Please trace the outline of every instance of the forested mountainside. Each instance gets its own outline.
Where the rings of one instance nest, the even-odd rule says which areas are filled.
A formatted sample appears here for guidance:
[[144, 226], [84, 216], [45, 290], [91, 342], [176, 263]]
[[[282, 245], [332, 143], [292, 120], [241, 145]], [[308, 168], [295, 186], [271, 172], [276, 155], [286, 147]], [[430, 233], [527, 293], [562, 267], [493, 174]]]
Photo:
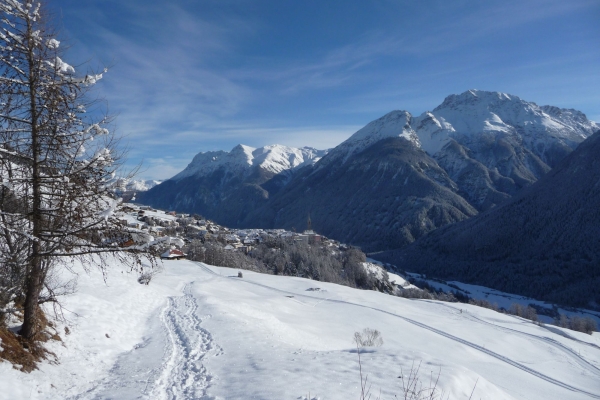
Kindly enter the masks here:
[[404, 249], [378, 255], [380, 259], [394, 263], [400, 267], [438, 277], [479, 284], [508, 292], [521, 294], [557, 303], [599, 309], [600, 302], [600, 131], [598, 131], [537, 182], [504, 204], [468, 220], [436, 230]]
[[379, 141], [370, 147], [354, 156], [345, 163], [329, 163], [315, 170], [307, 169], [301, 172], [290, 185], [269, 201], [266, 206], [250, 212], [243, 223], [248, 226], [280, 226], [290, 229], [305, 229], [308, 212], [316, 229], [325, 236], [341, 237], [366, 251], [385, 248], [391, 243], [402, 245], [410, 243], [432, 229], [476, 215], [478, 211], [457, 193], [458, 189], [443, 169], [430, 157], [413, 143], [402, 138], [391, 137]]
[[440, 106], [417, 117], [406, 111], [393, 111], [370, 123], [329, 152], [309, 148], [297, 149], [276, 145], [255, 149], [240, 145], [229, 152], [199, 153], [183, 172], [137, 197], [139, 202], [157, 207], [201, 214], [232, 227], [305, 228], [307, 216], [311, 214], [314, 228], [335, 239], [361, 246], [366, 251], [390, 250], [405, 246], [433, 229], [470, 217], [499, 205], [535, 182], [554, 167], [580, 143], [600, 127], [576, 110], [538, 105], [504, 93], [470, 90], [459, 95], [448, 96]]

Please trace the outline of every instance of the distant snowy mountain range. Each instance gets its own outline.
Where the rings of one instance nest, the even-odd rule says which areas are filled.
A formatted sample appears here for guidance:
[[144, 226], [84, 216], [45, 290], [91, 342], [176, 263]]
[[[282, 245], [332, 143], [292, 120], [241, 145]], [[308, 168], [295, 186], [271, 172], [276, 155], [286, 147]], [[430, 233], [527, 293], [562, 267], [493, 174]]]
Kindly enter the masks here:
[[193, 176], [207, 176], [219, 170], [225, 170], [227, 174], [242, 176], [252, 173], [253, 169], [258, 168], [274, 174], [285, 173], [309, 165], [313, 165], [317, 162], [326, 154], [328, 150], [318, 150], [310, 147], [296, 148], [279, 145], [272, 145], [259, 148], [254, 148], [240, 144], [234, 147], [230, 152], [218, 151], [199, 153], [185, 169], [171, 179], [176, 181]]
[[163, 181], [157, 180], [138, 180], [122, 178], [116, 178], [114, 184], [117, 189], [123, 192], [141, 192], [149, 190], [158, 185]]
[[579, 111], [535, 104], [505, 93], [470, 90], [458, 95], [450, 95], [435, 109], [414, 117], [408, 111], [393, 111], [370, 123], [331, 151], [273, 145], [257, 148], [239, 145], [229, 151], [199, 153], [182, 172], [139, 196], [138, 200], [157, 207], [198, 213], [230, 226], [254, 226], [304, 229], [309, 212], [315, 228], [328, 236], [362, 246], [367, 252], [402, 247], [435, 228], [468, 218], [502, 203], [543, 176], [600, 127]]

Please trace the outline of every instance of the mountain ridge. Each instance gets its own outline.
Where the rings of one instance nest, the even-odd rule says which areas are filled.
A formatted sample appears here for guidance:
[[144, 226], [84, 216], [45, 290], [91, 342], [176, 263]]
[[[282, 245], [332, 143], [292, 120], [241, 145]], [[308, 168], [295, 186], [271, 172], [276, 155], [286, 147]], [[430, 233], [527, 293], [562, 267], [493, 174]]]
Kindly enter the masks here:
[[[333, 222], [324, 224], [325, 233], [332, 238], [355, 244], [368, 245], [365, 241], [353, 241], [361, 231], [355, 220], [372, 221], [371, 215], [384, 216], [396, 207], [391, 199], [410, 199], [414, 188], [406, 187], [395, 176], [409, 177], [408, 168], [420, 172], [421, 183], [430, 189], [426, 192], [419, 192], [418, 201], [440, 206], [439, 215], [454, 216], [450, 218], [430, 218], [422, 212], [430, 206], [405, 215], [403, 222], [390, 215], [398, 223], [383, 227], [380, 236], [390, 238], [367, 250], [378, 251], [402, 247], [431, 230], [493, 208], [502, 203], [540, 179], [600, 126], [576, 110], [539, 105], [505, 93], [470, 90], [458, 95], [448, 95], [440, 105], [414, 118], [408, 111], [393, 111], [371, 122], [333, 149], [323, 152], [312, 148], [294, 149], [279, 144], [256, 149], [239, 144], [230, 152], [199, 153], [183, 172], [140, 196], [138, 200], [157, 207], [199, 213], [230, 226], [243, 227], [249, 226], [303, 228], [308, 214], [312, 212], [315, 229], [320, 223], [317, 209], [323, 209], [323, 222], [338, 214], [338, 229], [328, 228]], [[369, 209], [342, 210], [349, 200], [365, 197], [357, 203]], [[380, 151], [392, 158], [381, 161], [378, 152], [368, 150], [379, 145]], [[316, 193], [334, 203], [326, 203], [310, 199]], [[389, 174], [391, 168], [403, 168], [403, 172]], [[332, 180], [334, 176], [344, 179], [343, 185]], [[340, 197], [330, 191], [334, 189], [347, 196]], [[406, 141], [410, 146], [399, 145], [395, 140]], [[411, 233], [398, 236], [397, 231], [407, 231]], [[339, 168], [350, 169], [354, 175], [343, 171]], [[385, 182], [394, 188], [386, 188], [380, 182]], [[410, 160], [415, 164], [407, 165], [404, 160]], [[387, 219], [376, 217], [379, 222]]]
[[380, 254], [378, 258], [410, 270], [445, 278], [483, 285], [567, 305], [600, 308], [600, 200], [600, 137], [600, 130], [583, 142], [580, 146], [537, 182], [503, 204], [468, 220], [441, 228], [424, 236], [411, 245], [397, 251]]

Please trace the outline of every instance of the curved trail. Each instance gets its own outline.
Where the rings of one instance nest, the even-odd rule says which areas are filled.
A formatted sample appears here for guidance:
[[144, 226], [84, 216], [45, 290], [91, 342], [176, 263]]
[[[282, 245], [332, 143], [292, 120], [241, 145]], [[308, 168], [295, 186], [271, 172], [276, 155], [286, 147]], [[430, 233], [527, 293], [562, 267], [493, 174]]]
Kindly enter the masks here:
[[[325, 299], [326, 302], [345, 304], [373, 310], [399, 318], [411, 324], [435, 333], [439, 335], [477, 350], [539, 378], [555, 385], [571, 391], [583, 394], [596, 399], [600, 399], [600, 395], [583, 390], [548, 376], [524, 365], [483, 347], [448, 333], [419, 322], [382, 309], [341, 300]], [[315, 297], [274, 288], [270, 286], [242, 279], [222, 276], [223, 278], [232, 279], [236, 279], [241, 282], [258, 286], [274, 291], [289, 295], [300, 297], [323, 300]], [[217, 276], [221, 276], [204, 265], [200, 263], [197, 263], [202, 269], [209, 273]]]
[[[562, 351], [568, 355], [584, 369], [589, 371], [600, 378], [600, 368], [580, 356], [576, 351], [554, 339], [548, 337], [538, 336], [528, 333], [495, 324], [481, 319], [470, 313], [466, 312], [459, 315], [469, 320], [494, 327], [505, 331], [509, 331], [523, 336], [543, 342], [556, 348]], [[449, 305], [434, 303], [430, 301], [424, 300], [427, 303], [445, 307], [458, 312], [458, 309]], [[577, 339], [572, 339], [579, 343], [593, 345]]]
[[191, 292], [191, 287], [194, 282], [186, 284], [183, 291], [184, 295], [179, 297], [170, 297], [169, 302], [161, 314], [161, 319], [168, 338], [166, 349], [166, 357], [159, 377], [154, 384], [149, 396], [153, 398], [179, 399], [184, 398], [203, 398], [210, 383], [211, 377], [202, 363], [204, 357], [213, 347], [213, 342], [211, 334], [200, 326], [202, 320], [197, 316], [198, 304], [196, 299]]

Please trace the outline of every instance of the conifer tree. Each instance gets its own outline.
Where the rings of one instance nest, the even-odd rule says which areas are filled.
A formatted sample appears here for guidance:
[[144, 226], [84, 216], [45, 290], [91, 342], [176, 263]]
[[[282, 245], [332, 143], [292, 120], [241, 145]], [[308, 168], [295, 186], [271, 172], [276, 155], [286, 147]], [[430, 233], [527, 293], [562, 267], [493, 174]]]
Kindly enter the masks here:
[[39, 303], [56, 300], [54, 289], [47, 284], [48, 273], [54, 268], [64, 266], [75, 258], [83, 259], [85, 265], [96, 265], [105, 270], [108, 254], [136, 263], [140, 261], [136, 249], [124, 254], [119, 246], [128, 235], [113, 213], [119, 206], [119, 200], [114, 198], [110, 183], [120, 162], [115, 135], [109, 129], [109, 118], [98, 113], [98, 103], [89, 100], [89, 90], [102, 77], [102, 73], [78, 74], [74, 67], [63, 61], [64, 52], [43, 6], [39, 1], [0, 0], [0, 166], [0, 291], [12, 291], [14, 296], [22, 296], [24, 320], [20, 334], [27, 339], [35, 339]]

